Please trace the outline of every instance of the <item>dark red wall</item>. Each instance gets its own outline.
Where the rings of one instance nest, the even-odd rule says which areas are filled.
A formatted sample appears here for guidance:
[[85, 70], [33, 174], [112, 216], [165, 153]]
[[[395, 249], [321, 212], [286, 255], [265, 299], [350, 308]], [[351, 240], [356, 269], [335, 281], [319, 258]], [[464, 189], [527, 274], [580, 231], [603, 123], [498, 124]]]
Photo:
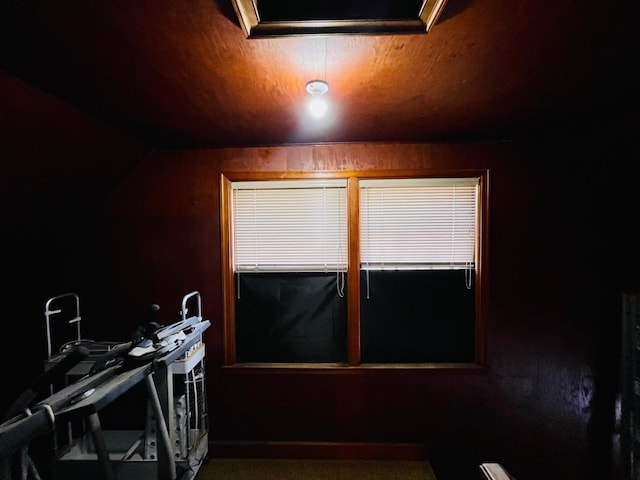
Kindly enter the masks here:
[[[582, 147], [567, 140], [566, 145], [478, 144], [460, 145], [352, 144], [156, 153], [140, 165], [109, 198], [104, 207], [110, 315], [124, 334], [132, 313], [155, 301], [161, 305], [165, 322], [175, 321], [182, 295], [197, 289], [203, 296], [204, 314], [213, 324], [206, 334], [211, 436], [214, 441], [380, 442], [425, 444], [440, 480], [464, 474], [475, 477], [478, 462], [501, 461], [521, 480], [531, 479], [553, 467], [561, 479], [605, 478], [612, 469], [610, 458], [616, 456], [614, 425], [621, 291], [633, 281], [617, 258], [622, 247], [617, 217], [626, 193], [610, 185], [623, 183], [626, 177], [611, 166], [610, 147]], [[366, 169], [398, 169], [489, 168], [491, 172], [490, 249], [490, 302], [486, 336], [488, 370], [485, 374], [449, 373], [419, 370], [365, 370], [320, 374], [297, 372], [246, 372], [222, 368], [222, 337], [219, 232], [219, 173], [225, 171], [266, 171]]]
[[[85, 336], [105, 340], [127, 341], [149, 304], [159, 303], [161, 324], [178, 320], [182, 296], [196, 289], [202, 294], [204, 315], [213, 325], [205, 334], [211, 438], [215, 445], [222, 442], [368, 442], [425, 444], [439, 480], [477, 478], [478, 462], [500, 461], [520, 480], [539, 478], [586, 479], [619, 478], [615, 406], [617, 394], [621, 291], [638, 287], [638, 257], [632, 229], [638, 205], [631, 143], [587, 136], [553, 143], [437, 144], [350, 144], [185, 151], [159, 151], [143, 160], [103, 201], [87, 201], [71, 196], [37, 199], [5, 216], [2, 246], [5, 282], [3, 326], [6, 345], [18, 345], [18, 354], [6, 349], [2, 356], [8, 379], [2, 400], [5, 407], [40, 370], [45, 350], [43, 309], [46, 298], [70, 291], [80, 293]], [[234, 170], [443, 169], [490, 168], [491, 178], [489, 312], [485, 339], [488, 369], [485, 373], [358, 369], [325, 373], [246, 371], [222, 368], [222, 344], [219, 205], [219, 172]]]

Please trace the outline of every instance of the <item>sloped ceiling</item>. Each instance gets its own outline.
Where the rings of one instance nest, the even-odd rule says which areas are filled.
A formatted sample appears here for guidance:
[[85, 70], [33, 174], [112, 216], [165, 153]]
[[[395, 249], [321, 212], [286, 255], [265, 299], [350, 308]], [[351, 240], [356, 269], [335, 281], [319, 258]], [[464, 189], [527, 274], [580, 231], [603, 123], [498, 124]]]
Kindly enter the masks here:
[[[0, 64], [5, 73], [111, 125], [135, 139], [153, 147], [202, 148], [323, 142], [508, 140], [543, 133], [559, 133], [593, 121], [630, 112], [636, 86], [631, 73], [637, 56], [637, 8], [631, 0], [557, 0], [545, 2], [526, 0], [449, 0], [436, 24], [425, 34], [310, 35], [247, 39], [231, 0], [105, 0], [52, 2], [40, 0], [5, 0], [2, 9]], [[306, 82], [317, 77], [328, 81], [332, 115], [323, 123], [313, 123], [304, 110]], [[0, 96], [0, 114], [11, 112], [12, 92]]]

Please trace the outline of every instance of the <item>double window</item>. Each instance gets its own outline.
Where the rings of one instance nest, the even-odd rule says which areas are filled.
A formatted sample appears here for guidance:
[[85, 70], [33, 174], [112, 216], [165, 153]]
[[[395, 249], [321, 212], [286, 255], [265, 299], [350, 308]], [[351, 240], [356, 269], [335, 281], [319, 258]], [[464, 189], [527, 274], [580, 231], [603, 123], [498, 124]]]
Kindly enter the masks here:
[[487, 178], [484, 170], [428, 176], [421, 172], [406, 174], [401, 177], [381, 173], [308, 175], [224, 174], [221, 182], [225, 364], [312, 364], [335, 365], [466, 363], [482, 362], [482, 281], [481, 274]]

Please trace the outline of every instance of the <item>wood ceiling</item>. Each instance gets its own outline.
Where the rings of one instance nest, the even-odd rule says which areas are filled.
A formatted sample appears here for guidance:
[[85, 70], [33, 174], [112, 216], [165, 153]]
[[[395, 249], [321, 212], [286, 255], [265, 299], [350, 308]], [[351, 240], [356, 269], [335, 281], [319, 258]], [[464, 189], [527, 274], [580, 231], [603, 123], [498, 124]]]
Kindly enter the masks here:
[[[198, 148], [328, 142], [416, 141], [421, 142], [507, 140], [534, 134], [557, 132], [631, 110], [630, 102], [636, 88], [631, 71], [637, 60], [636, 7], [631, 0], [555, 0], [544, 2], [529, 0], [449, 0], [428, 33], [396, 34], [304, 35], [248, 39], [231, 0], [71, 0], [60, 2], [37, 0], [3, 0], [0, 67], [9, 75], [127, 132], [131, 136], [153, 147]], [[332, 115], [323, 124], [313, 123], [304, 111], [306, 81], [318, 78], [328, 81]], [[0, 113], [10, 113], [16, 90], [0, 93]], [[5, 88], [15, 82], [3, 81]]]

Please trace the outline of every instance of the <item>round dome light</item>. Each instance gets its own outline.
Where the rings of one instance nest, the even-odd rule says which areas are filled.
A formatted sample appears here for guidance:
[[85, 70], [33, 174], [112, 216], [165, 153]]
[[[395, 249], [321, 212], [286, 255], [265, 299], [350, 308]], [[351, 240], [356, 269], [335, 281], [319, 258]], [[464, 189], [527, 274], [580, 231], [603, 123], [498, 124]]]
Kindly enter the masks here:
[[311, 80], [306, 85], [306, 91], [310, 94], [315, 96], [324, 94], [328, 91], [329, 87], [328, 83], [322, 80]]

